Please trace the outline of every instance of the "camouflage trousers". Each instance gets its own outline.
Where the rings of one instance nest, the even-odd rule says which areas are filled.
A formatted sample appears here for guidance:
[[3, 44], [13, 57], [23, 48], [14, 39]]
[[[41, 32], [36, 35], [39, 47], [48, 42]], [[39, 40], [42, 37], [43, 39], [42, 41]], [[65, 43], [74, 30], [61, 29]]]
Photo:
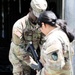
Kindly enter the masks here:
[[13, 75], [29, 75], [31, 74], [27, 72], [27, 73], [24, 71], [21, 72], [13, 73]]
[[30, 75], [31, 74], [31, 70], [29, 66], [25, 66], [19, 65], [15, 66], [14, 64], [15, 67], [13, 67], [13, 75]]

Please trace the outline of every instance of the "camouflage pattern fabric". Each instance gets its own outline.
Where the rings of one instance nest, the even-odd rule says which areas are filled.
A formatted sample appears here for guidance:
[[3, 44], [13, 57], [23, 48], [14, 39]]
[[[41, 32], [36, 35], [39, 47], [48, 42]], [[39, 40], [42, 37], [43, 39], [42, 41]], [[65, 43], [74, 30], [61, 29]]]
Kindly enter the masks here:
[[55, 29], [48, 33], [48, 34], [44, 39], [46, 40], [42, 46], [41, 51], [41, 56], [40, 60], [43, 65], [44, 66], [42, 70], [37, 73], [37, 75], [73, 75], [72, 66], [72, 62], [71, 58], [72, 60], [71, 56], [72, 58], [71, 54], [72, 55], [70, 43], [65, 33], [58, 28]]
[[31, 71], [30, 72], [30, 67], [26, 64], [24, 58], [28, 55], [26, 51], [25, 53], [25, 49], [24, 49], [20, 46], [24, 46], [25, 45], [26, 46], [30, 40], [31, 41], [32, 41], [34, 45], [34, 46], [36, 50], [38, 46], [40, 41], [40, 33], [37, 29], [35, 24], [35, 26], [30, 23], [28, 19], [29, 15], [28, 13], [27, 16], [25, 16], [17, 21], [14, 25], [13, 27], [12, 34], [12, 41], [10, 47], [9, 57], [9, 61], [10, 61], [13, 67], [13, 74], [16, 75], [30, 75]]

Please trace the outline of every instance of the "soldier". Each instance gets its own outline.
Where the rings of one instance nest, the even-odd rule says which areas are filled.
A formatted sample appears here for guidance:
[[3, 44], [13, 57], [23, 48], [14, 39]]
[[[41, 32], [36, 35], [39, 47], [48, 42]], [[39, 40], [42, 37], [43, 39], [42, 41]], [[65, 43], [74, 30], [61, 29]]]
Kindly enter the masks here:
[[26, 56], [30, 53], [25, 52], [25, 48], [30, 40], [31, 41], [32, 41], [34, 45], [35, 49], [37, 49], [40, 41], [41, 39], [40, 40], [41, 36], [41, 32], [37, 29], [37, 24], [36, 26], [37, 21], [37, 17], [38, 18], [40, 13], [41, 13], [47, 9], [47, 4], [46, 0], [31, 0], [30, 7], [29, 11], [30, 9], [30, 11], [27, 15], [23, 17], [16, 22], [15, 23], [12, 30], [12, 39], [10, 47], [9, 56], [9, 60], [11, 63], [13, 67], [13, 75], [30, 75], [31, 71], [29, 70], [31, 70], [29, 66], [25, 63], [25, 59], [29, 58]]
[[[58, 20], [55, 14], [51, 11], [46, 11], [41, 14], [40, 15], [38, 19], [38, 24], [41, 31], [45, 36], [44, 38], [45, 42], [43, 44], [41, 49], [41, 53], [40, 60], [43, 66], [43, 67], [38, 73], [37, 71], [37, 75], [73, 75], [72, 65], [71, 54], [72, 56], [70, 41], [71, 43], [74, 39], [74, 36], [69, 34], [68, 34], [66, 29], [66, 25], [57, 25], [61, 23], [57, 23], [57, 19]], [[72, 36], [72, 38], [70, 37]]]
[[[70, 42], [72, 42], [74, 38], [70, 38], [66, 31], [63, 29], [62, 28], [62, 25], [58, 25], [56, 21], [57, 21], [57, 18], [55, 14], [51, 11], [45, 11], [47, 12], [43, 12], [38, 19], [38, 24], [42, 33], [45, 35], [45, 38], [43, 38], [47, 41], [42, 45], [41, 52], [41, 56], [40, 60], [44, 67], [43, 68], [40, 72], [37, 73], [37, 75], [72, 75], [72, 68], [71, 53], [71, 49]], [[64, 27], [66, 27], [66, 25], [63, 26]]]

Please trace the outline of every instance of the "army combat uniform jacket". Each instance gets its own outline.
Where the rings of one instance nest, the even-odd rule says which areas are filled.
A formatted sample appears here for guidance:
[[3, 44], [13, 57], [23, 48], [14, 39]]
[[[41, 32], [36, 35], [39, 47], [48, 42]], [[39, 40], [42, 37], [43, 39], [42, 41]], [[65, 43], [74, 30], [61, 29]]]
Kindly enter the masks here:
[[53, 30], [46, 35], [44, 44], [43, 45], [41, 51], [41, 56], [40, 60], [44, 67], [41, 69], [43, 70], [39, 70], [41, 71], [36, 74], [38, 75], [72, 75], [72, 68], [71, 55], [72, 51], [71, 53], [70, 43], [65, 33], [61, 30], [59, 29], [61, 28], [57, 28]]
[[37, 28], [35, 24], [35, 26], [30, 23], [28, 19], [29, 15], [28, 13], [27, 16], [25, 16], [17, 21], [14, 25], [13, 27], [12, 34], [12, 41], [10, 46], [9, 59], [11, 63], [13, 66], [13, 73], [19, 72], [23, 70], [23, 68], [26, 72], [25, 73], [27, 72], [30, 73], [30, 67], [26, 65], [25, 60], [24, 59], [27, 54], [27, 52], [25, 52], [25, 47], [27, 46], [28, 42], [32, 41], [34, 45], [34, 46], [36, 50], [39, 44], [41, 34], [39, 30]]

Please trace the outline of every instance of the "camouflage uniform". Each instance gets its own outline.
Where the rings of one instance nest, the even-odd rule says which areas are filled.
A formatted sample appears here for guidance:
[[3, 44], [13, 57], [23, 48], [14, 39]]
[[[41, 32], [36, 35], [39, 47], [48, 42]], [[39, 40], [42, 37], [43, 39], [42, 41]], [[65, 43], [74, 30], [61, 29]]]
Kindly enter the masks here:
[[72, 56], [71, 52], [72, 54], [70, 44], [68, 39], [64, 32], [62, 31], [58, 28], [57, 28], [53, 30], [46, 35], [45, 40], [46, 40], [43, 45], [41, 51], [41, 56], [40, 60], [44, 67], [43, 68], [40, 72], [37, 73], [37, 75], [73, 75], [72, 72], [72, 67], [71, 54]]
[[[12, 36], [12, 41], [10, 46], [9, 59], [11, 63], [13, 66], [13, 74], [16, 75], [30, 75], [30, 67], [26, 65], [24, 58], [27, 54], [27, 52], [25, 52], [22, 46], [24, 45], [26, 47], [28, 43], [28, 42], [32, 41], [34, 45], [34, 46], [36, 50], [39, 44], [41, 33], [40, 32], [36, 27], [36, 26], [31, 24], [28, 19], [29, 15], [28, 13], [27, 16], [25, 16], [17, 21], [14, 25], [13, 27]], [[25, 32], [23, 37], [22, 34], [23, 36], [23, 31], [24, 32]], [[24, 36], [24, 40], [23, 38]]]

